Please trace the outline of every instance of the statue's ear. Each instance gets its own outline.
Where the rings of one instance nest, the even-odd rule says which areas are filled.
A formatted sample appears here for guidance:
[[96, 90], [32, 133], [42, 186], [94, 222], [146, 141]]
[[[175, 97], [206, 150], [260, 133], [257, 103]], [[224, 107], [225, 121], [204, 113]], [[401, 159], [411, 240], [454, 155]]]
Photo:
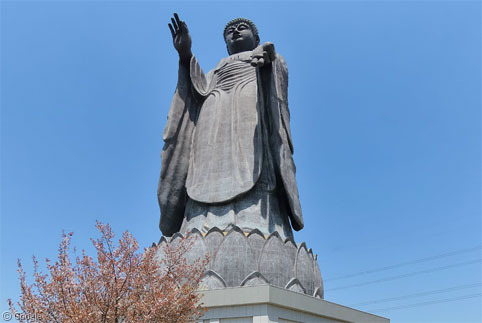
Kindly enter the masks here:
[[256, 37], [256, 47], [259, 46], [260, 42], [260, 39], [258, 35]]

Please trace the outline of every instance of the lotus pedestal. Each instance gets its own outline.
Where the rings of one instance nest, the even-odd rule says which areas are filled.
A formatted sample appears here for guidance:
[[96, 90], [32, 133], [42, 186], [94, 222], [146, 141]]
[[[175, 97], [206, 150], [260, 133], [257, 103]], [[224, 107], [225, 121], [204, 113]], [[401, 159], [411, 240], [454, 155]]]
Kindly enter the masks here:
[[388, 319], [363, 312], [323, 300], [323, 282], [317, 258], [304, 242], [296, 243], [292, 238], [284, 239], [276, 232], [266, 236], [256, 229], [246, 233], [239, 227], [234, 226], [227, 231], [212, 227], [208, 232], [201, 232], [195, 229], [188, 233], [177, 233], [170, 237], [162, 237], [159, 243], [159, 260], [164, 257], [164, 246], [176, 244], [187, 236], [193, 239], [191, 247], [185, 256], [189, 264], [208, 256], [210, 260], [201, 282], [202, 303], [208, 310], [200, 322], [205, 323], [256, 323], [279, 322], [291, 323], [304, 322], [350, 322], [389, 323]]

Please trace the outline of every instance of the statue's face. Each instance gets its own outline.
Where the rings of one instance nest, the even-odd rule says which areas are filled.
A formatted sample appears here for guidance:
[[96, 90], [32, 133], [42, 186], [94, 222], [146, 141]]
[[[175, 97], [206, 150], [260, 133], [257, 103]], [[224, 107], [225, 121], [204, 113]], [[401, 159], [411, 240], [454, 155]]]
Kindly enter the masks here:
[[234, 24], [228, 27], [224, 35], [229, 55], [235, 54], [240, 52], [252, 50], [258, 46], [259, 40], [255, 37], [251, 28], [248, 23], [243, 22], [239, 22], [241, 23]]

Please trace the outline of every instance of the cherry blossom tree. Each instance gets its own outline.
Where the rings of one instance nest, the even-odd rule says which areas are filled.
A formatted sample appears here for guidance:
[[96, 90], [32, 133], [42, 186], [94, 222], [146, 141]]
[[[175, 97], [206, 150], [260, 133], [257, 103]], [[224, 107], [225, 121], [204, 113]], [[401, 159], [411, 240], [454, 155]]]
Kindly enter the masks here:
[[167, 244], [160, 253], [155, 245], [140, 252], [138, 244], [134, 237], [126, 231], [115, 245], [114, 235], [109, 225], [98, 222], [96, 226], [101, 236], [98, 240], [91, 239], [97, 253], [96, 260], [82, 251], [82, 255], [74, 257], [70, 253], [70, 244], [72, 233], [63, 233], [62, 240], [58, 250], [58, 261], [45, 260], [48, 274], [40, 273], [38, 260], [33, 256], [34, 270], [32, 284], [28, 284], [25, 272], [19, 259], [18, 266], [21, 294], [17, 309], [12, 300], [8, 300], [11, 313], [22, 322], [110, 322], [114, 323], [127, 322], [188, 322], [198, 320], [204, 314], [200, 302], [200, 295], [197, 291], [208, 260], [204, 259], [191, 263], [187, 262], [184, 256], [191, 248], [192, 242], [188, 237], [173, 245]]

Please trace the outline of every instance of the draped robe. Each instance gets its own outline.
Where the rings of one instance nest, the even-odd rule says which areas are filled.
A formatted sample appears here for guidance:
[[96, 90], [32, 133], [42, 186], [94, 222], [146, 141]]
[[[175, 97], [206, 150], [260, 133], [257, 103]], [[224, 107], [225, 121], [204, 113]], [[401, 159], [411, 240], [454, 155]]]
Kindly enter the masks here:
[[[168, 236], [182, 229], [191, 229], [195, 227], [201, 231], [204, 227], [237, 225], [251, 229], [257, 228], [266, 234], [276, 231], [283, 231], [282, 236], [290, 236], [288, 217], [294, 230], [303, 228], [303, 222], [295, 177], [295, 167], [292, 157], [293, 150], [289, 125], [289, 113], [287, 103], [287, 69], [285, 61], [279, 54], [271, 64], [261, 68], [250, 67], [251, 50], [230, 56], [221, 60], [217, 66], [205, 76], [195, 57], [191, 58], [189, 69], [180, 63], [178, 84], [171, 106], [163, 136], [165, 143], [162, 154], [162, 164], [158, 190], [158, 197], [161, 210], [160, 228], [164, 235]], [[268, 215], [259, 213], [260, 217], [272, 217], [263, 222], [253, 221], [253, 214], [246, 215], [245, 208], [251, 212], [265, 212], [260, 205], [251, 208], [250, 204], [263, 204], [270, 203]], [[231, 209], [236, 209], [241, 205], [243, 216], [227, 216]], [[210, 218], [206, 215], [215, 214]]]

